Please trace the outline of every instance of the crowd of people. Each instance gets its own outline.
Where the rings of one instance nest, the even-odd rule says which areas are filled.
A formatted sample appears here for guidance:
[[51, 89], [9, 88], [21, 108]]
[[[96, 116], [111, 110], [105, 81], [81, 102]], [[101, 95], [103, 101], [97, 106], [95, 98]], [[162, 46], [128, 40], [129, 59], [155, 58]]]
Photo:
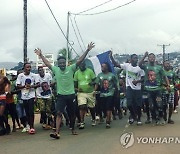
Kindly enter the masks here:
[[66, 66], [66, 58], [62, 56], [58, 56], [57, 61], [57, 66], [52, 66], [48, 60], [43, 55], [41, 49], [37, 48], [35, 52], [42, 60], [47, 67], [51, 70], [52, 74], [45, 73], [42, 66], [38, 67], [38, 75], [31, 72], [31, 63], [25, 63], [23, 69], [17, 71], [17, 75], [12, 75], [11, 80], [4, 76], [0, 75], [0, 135], [10, 134], [11, 128], [9, 124], [9, 114], [12, 119], [12, 132], [15, 132], [17, 128], [15, 123], [17, 123], [19, 129], [30, 134], [35, 134], [36, 132], [34, 125], [34, 112], [37, 107], [40, 111], [40, 121], [43, 129], [53, 129], [52, 133], [50, 133], [50, 137], [57, 139], [60, 139], [60, 129], [62, 125], [66, 123], [73, 135], [78, 135], [74, 128], [76, 121], [79, 129], [85, 129], [85, 117], [88, 112], [91, 116], [92, 126], [96, 126], [98, 123], [103, 123], [105, 119], [105, 128], [111, 128], [111, 122], [118, 117], [120, 119], [127, 114], [129, 115], [128, 120], [129, 124], [137, 123], [137, 125], [142, 125], [142, 121], [141, 117], [143, 112], [147, 114], [146, 124], [152, 123], [156, 125], [174, 124], [172, 113], [177, 111], [180, 86], [180, 69], [176, 73], [168, 60], [161, 64], [157, 64], [155, 54], [146, 52], [143, 58], [139, 60], [137, 54], [132, 54], [130, 58], [126, 63], [120, 64], [115, 61], [112, 55], [112, 51], [109, 52], [109, 57], [115, 68], [115, 72], [111, 72], [110, 65], [106, 62], [102, 63], [101, 66], [102, 72], [96, 75], [93, 70], [87, 67], [85, 61], [86, 56], [95, 45], [91, 42], [82, 56], [78, 59], [76, 63], [71, 65]]

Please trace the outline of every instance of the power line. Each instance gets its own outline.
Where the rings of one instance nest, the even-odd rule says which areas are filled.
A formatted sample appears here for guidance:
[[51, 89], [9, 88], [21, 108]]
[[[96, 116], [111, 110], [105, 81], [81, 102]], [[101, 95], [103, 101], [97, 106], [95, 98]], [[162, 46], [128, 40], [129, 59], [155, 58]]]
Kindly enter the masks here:
[[46, 3], [54, 19], [62, 33], [64, 37], [68, 42], [68, 43], [76, 54], [76, 55], [80, 56], [79, 55], [72, 46], [68, 40], [60, 25], [55, 16], [48, 3], [47, 0], [45, 0]]
[[82, 34], [81, 36], [80, 31], [77, 24], [76, 20], [76, 16], [74, 16], [74, 20], [76, 27], [78, 31], [78, 33], [82, 42], [85, 49], [86, 49], [85, 43], [84, 42], [82, 38]]
[[72, 18], [71, 20], [71, 15], [70, 17], [71, 25], [72, 25], [75, 35], [77, 39], [79, 45], [83, 53], [83, 50], [78, 37], [74, 26], [73, 23]]
[[73, 13], [71, 14], [77, 15], [81, 14], [85, 12], [89, 11], [101, 6], [106, 4], [114, 0], [109, 0], [96, 6], [83, 11], [82, 11], [78, 13]]
[[179, 31], [178, 33], [172, 36], [169, 40], [170, 41], [176, 39], [174, 38], [180, 34], [180, 33]]
[[136, 1], [137, 0], [133, 0], [129, 2], [119, 6], [112, 9], [107, 10], [95, 13], [89, 14], [75, 14], [78, 15], [84, 16], [89, 15], [97, 15], [105, 13], [112, 11], [113, 11], [120, 8], [130, 4]]
[[[79, 35], [85, 50], [86, 50], [86, 46], [82, 38], [82, 36], [79, 29], [75, 18], [77, 17], [75, 15], [74, 20], [75, 24], [78, 31], [78, 33]], [[89, 52], [88, 55], [90, 58]]]
[[29, 2], [29, 6], [33, 9], [34, 12], [35, 10], [37, 17], [38, 15], [40, 19], [41, 18], [44, 23], [49, 29], [50, 30], [55, 34], [57, 35], [57, 34], [54, 30], [54, 29], [49, 26], [49, 25], [40, 14]]

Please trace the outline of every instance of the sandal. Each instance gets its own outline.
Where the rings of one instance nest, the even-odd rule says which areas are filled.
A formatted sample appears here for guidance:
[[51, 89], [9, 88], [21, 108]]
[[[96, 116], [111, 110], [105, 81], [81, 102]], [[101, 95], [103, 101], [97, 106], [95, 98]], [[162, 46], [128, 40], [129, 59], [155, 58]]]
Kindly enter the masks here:
[[50, 133], [50, 137], [55, 139], [59, 139], [60, 137], [60, 135], [56, 133]]
[[72, 135], [78, 135], [78, 133], [77, 132], [73, 130], [72, 133]]
[[50, 130], [52, 127], [50, 125], [46, 125], [44, 129], [46, 130]]

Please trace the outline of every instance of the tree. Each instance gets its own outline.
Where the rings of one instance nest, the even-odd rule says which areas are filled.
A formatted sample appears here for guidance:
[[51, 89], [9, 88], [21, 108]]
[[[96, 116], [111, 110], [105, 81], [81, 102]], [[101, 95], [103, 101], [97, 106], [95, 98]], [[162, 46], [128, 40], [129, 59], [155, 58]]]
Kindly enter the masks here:
[[23, 68], [23, 63], [21, 62], [19, 62], [18, 65], [13, 68], [9, 69], [12, 70], [18, 70]]
[[[58, 52], [58, 56], [62, 56], [66, 57], [67, 50], [65, 49], [67, 48], [62, 48], [64, 49], [60, 49]], [[72, 58], [72, 50], [69, 50], [68, 53], [68, 60], [71, 60]]]

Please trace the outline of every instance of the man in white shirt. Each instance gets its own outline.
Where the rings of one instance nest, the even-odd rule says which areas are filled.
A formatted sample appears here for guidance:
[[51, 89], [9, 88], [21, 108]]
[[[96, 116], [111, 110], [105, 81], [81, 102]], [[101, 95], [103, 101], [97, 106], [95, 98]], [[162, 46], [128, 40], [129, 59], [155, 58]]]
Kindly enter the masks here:
[[38, 88], [36, 89], [37, 101], [38, 105], [39, 103], [40, 108], [42, 123], [43, 123], [42, 127], [45, 129], [49, 129], [51, 128], [50, 124], [51, 120], [51, 111], [52, 99], [52, 95], [51, 86], [52, 76], [49, 74], [44, 72], [44, 70], [42, 66], [41, 66], [39, 67], [38, 68], [38, 74], [36, 78], [36, 84], [38, 84]]
[[35, 133], [34, 124], [34, 106], [35, 92], [35, 88], [37, 88], [37, 84], [36, 86], [35, 81], [36, 76], [35, 74], [30, 72], [31, 70], [31, 64], [29, 63], [25, 63], [24, 66], [24, 72], [19, 74], [17, 78], [16, 84], [19, 89], [21, 89], [21, 99], [23, 100], [23, 104], [25, 109], [26, 114], [28, 123], [30, 127], [29, 131], [28, 129], [29, 134], [33, 134]]
[[110, 55], [110, 57], [112, 61], [115, 66], [124, 69], [126, 72], [126, 90], [127, 104], [128, 108], [130, 111], [129, 123], [131, 124], [135, 121], [133, 120], [137, 120], [137, 125], [141, 125], [142, 124], [141, 119], [142, 98], [141, 89], [141, 84], [145, 75], [144, 71], [137, 65], [138, 59], [137, 55], [136, 54], [132, 54], [131, 56], [130, 63], [118, 64], [115, 61], [112, 56], [112, 52]]

